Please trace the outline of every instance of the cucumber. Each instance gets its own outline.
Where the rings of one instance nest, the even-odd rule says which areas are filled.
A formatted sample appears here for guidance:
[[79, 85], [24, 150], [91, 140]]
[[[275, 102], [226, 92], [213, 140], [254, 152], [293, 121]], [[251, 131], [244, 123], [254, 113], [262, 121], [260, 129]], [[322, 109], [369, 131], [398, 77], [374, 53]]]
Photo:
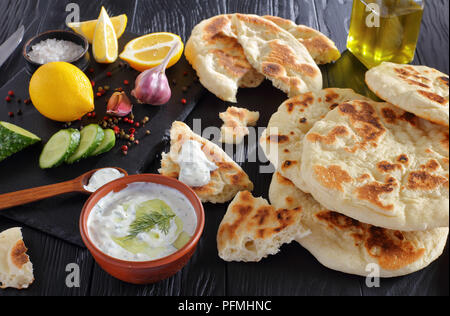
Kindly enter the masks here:
[[7, 122], [0, 121], [0, 162], [12, 155], [42, 140], [35, 135], [26, 130], [22, 128]]
[[75, 129], [65, 129], [67, 130], [62, 130], [53, 135], [44, 147], [44, 148], [40, 156], [39, 162], [40, 168], [45, 169], [52, 168], [56, 167], [60, 165], [69, 157], [75, 152], [78, 147], [80, 143], [80, 132]]
[[116, 137], [115, 132], [111, 129], [108, 129], [104, 130], [104, 138], [102, 142], [98, 147], [91, 155], [92, 156], [97, 156], [110, 151], [115, 145], [116, 141]]
[[65, 160], [68, 164], [72, 164], [90, 156], [99, 146], [102, 142], [105, 134], [103, 130], [99, 125], [95, 124], [90, 124], [82, 129], [80, 143], [76, 151], [69, 157]]

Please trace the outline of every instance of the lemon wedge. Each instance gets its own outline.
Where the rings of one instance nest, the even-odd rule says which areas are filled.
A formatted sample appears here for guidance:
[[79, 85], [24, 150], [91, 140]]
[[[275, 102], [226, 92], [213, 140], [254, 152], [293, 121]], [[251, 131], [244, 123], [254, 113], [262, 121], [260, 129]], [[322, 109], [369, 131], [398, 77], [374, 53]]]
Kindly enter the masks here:
[[70, 122], [78, 119], [90, 112], [94, 110], [94, 92], [90, 80], [80, 69], [73, 65], [65, 62], [52, 62], [41, 66], [33, 75], [30, 81], [29, 88], [30, 97], [35, 108], [44, 116], [52, 120], [63, 122]]
[[[85, 37], [91, 45], [93, 43], [95, 30], [98, 20], [90, 20], [86, 21], [77, 23], [68, 23], [67, 26], [72, 29], [76, 33]], [[118, 16], [110, 18], [112, 24], [113, 24], [117, 39], [121, 37], [125, 31], [127, 25], [128, 19], [126, 13]]]
[[178, 62], [182, 55], [184, 49], [184, 45], [181, 39], [177, 34], [162, 32], [160, 33], [153, 33], [134, 39], [127, 44], [124, 50], [119, 57], [129, 63], [131, 67], [138, 71], [142, 72], [146, 70], [160, 65], [169, 52], [171, 48], [177, 42], [180, 44], [178, 50], [174, 54], [169, 63], [167, 69]]
[[95, 30], [94, 34], [93, 47], [93, 53], [95, 60], [99, 63], [112, 63], [116, 61], [118, 56], [118, 44], [117, 37], [115, 32], [114, 27], [104, 7], [102, 7], [101, 11]]

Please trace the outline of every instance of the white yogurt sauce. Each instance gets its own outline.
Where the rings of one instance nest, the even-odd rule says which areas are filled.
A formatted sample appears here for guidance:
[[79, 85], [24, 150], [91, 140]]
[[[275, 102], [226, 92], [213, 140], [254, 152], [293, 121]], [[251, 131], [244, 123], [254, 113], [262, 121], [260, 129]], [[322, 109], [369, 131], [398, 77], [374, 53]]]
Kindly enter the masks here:
[[179, 181], [180, 181], [191, 187], [200, 187], [208, 184], [211, 180], [211, 172], [219, 168], [214, 163], [208, 160], [201, 147], [202, 146], [198, 141], [190, 140], [183, 144], [177, 162], [180, 168]]
[[183, 223], [183, 231], [192, 237], [195, 232], [197, 224], [197, 217], [194, 208], [188, 199], [180, 192], [172, 188], [159, 184], [138, 182], [130, 184], [123, 190], [117, 193], [111, 192], [100, 200], [92, 210], [87, 220], [88, 232], [90, 238], [97, 248], [109, 256], [128, 261], [147, 261], [154, 260], [165, 257], [179, 250], [173, 246], [179, 235], [175, 219], [171, 219], [170, 228], [166, 234], [157, 227], [136, 236], [136, 240], [145, 244], [145, 251], [134, 253], [127, 250], [114, 241], [113, 238], [121, 238], [129, 236], [130, 225], [136, 220], [136, 209], [141, 203], [157, 199], [164, 201]]
[[89, 180], [88, 186], [84, 186], [84, 189], [90, 192], [94, 192], [96, 191], [100, 188], [108, 183], [120, 178], [124, 177], [125, 175], [118, 170], [113, 168], [104, 168], [94, 173]]

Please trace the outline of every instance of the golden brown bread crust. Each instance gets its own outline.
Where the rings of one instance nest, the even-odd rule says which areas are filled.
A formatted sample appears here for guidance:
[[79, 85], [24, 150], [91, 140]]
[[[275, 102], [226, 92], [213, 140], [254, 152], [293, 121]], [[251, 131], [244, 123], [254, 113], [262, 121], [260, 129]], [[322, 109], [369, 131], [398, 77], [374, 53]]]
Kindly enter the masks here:
[[302, 209], [299, 207], [291, 209], [278, 209], [272, 206], [264, 199], [253, 197], [251, 193], [247, 191], [243, 191], [238, 193], [235, 198], [229, 206], [226, 214], [219, 227], [217, 238], [218, 251], [221, 258], [227, 261], [259, 261], [269, 255], [277, 253], [281, 245], [285, 243], [289, 243], [298, 237], [302, 236], [305, 232], [300, 224]]
[[300, 191], [293, 183], [276, 172], [273, 177], [269, 192], [271, 202], [274, 206], [287, 208], [302, 207], [301, 225], [310, 230], [311, 234], [296, 240], [312, 253], [321, 263], [330, 268], [347, 273], [367, 276], [366, 266], [371, 263], [377, 263], [380, 268], [381, 277], [393, 277], [408, 274], [424, 268], [441, 255], [448, 235], [448, 228], [441, 228], [420, 232], [406, 232], [386, 229], [363, 223], [342, 214], [329, 210], [314, 200], [311, 196]]
[[[378, 226], [406, 231], [423, 230], [439, 227], [448, 227], [449, 150], [448, 141], [448, 128], [434, 124], [386, 103], [379, 103], [372, 101], [356, 100], [342, 103], [311, 129], [304, 140], [300, 175], [306, 185], [306, 191], [311, 192], [317, 201], [331, 209], [364, 222]], [[280, 171], [284, 170], [282, 165]]]
[[272, 16], [264, 16], [265, 19], [269, 20], [290, 33], [306, 47], [317, 64], [325, 64], [333, 62], [340, 58], [340, 53], [333, 41], [320, 32], [316, 30], [303, 25], [297, 25], [292, 21], [278, 17]]

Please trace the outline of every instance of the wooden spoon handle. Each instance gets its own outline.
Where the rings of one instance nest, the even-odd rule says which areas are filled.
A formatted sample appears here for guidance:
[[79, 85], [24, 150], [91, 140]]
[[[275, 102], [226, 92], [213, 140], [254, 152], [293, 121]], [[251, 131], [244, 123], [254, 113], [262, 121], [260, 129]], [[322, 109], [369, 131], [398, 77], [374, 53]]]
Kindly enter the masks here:
[[12, 207], [26, 204], [48, 198], [71, 192], [84, 192], [81, 187], [80, 179], [76, 179], [74, 180], [56, 184], [39, 187], [0, 195], [0, 210], [6, 209]]

